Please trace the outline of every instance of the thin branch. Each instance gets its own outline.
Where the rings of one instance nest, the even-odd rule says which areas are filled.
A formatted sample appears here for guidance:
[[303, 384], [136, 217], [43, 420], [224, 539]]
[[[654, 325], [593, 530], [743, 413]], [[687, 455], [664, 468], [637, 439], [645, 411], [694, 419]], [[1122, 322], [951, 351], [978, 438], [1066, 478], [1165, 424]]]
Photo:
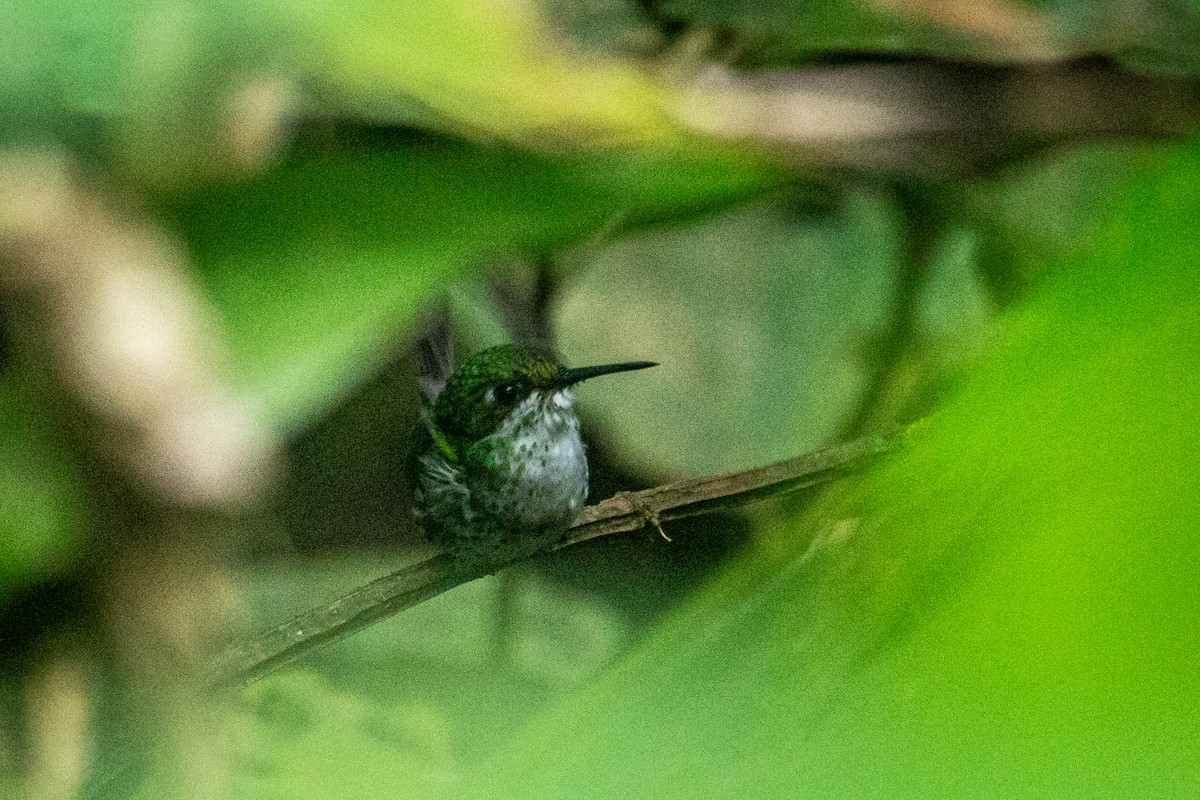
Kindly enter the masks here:
[[[867, 437], [761, 467], [740, 472], [683, 481], [636, 492], [622, 492], [602, 502], [587, 507], [563, 540], [550, 549], [557, 550], [599, 537], [638, 530], [649, 525], [660, 530], [662, 522], [734, 508], [769, 496], [825, 484], [863, 469], [902, 445], [910, 429], [888, 435]], [[454, 587], [507, 567], [521, 558], [475, 567], [465, 567], [440, 554], [373, 581], [328, 604], [309, 610], [280, 625], [228, 648], [219, 656], [212, 673], [213, 685], [246, 685], [311, 652], [339, 640]]]

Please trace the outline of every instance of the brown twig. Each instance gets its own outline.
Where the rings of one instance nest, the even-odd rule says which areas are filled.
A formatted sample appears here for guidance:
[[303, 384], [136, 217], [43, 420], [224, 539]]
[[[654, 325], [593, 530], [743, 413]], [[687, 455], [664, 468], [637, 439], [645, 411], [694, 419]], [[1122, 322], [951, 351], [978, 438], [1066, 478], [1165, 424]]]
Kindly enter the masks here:
[[[877, 175], [953, 179], [987, 174], [1006, 164], [1051, 146], [1117, 136], [1180, 138], [1194, 133], [1200, 110], [1200, 87], [1193, 78], [1138, 73], [1102, 57], [987, 64], [905, 55], [886, 65], [845, 54], [851, 62], [799, 69], [746, 71], [708, 66], [680, 88], [672, 107], [677, 118], [690, 128], [716, 138], [757, 143], [801, 162]], [[916, 4], [917, 0], [875, 0], [887, 3]]]
[[[636, 492], [622, 492], [607, 500], [587, 507], [563, 540], [551, 549], [557, 550], [608, 535], [636, 531], [650, 524], [660, 530], [662, 522], [734, 508], [769, 496], [828, 483], [840, 477], [858, 472], [901, 445], [908, 430], [882, 436], [871, 436], [746, 471], [683, 481]], [[370, 582], [329, 604], [309, 610], [280, 625], [228, 648], [220, 655], [212, 672], [213, 685], [247, 685], [316, 649], [332, 643], [454, 587], [499, 570], [519, 559], [466, 568], [444, 555], [438, 555]]]

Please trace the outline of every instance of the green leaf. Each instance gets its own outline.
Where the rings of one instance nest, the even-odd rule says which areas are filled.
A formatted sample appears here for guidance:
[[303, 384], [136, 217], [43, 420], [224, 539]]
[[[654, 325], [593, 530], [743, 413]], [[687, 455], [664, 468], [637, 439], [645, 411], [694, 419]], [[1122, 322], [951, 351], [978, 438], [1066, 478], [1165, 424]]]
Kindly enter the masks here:
[[1042, 289], [1008, 317], [980, 368], [928, 422], [907, 451], [769, 536], [595, 689], [568, 701], [473, 775], [475, 794], [490, 797], [1076, 797], [1192, 797], [1200, 786], [1200, 662], [1194, 657], [1200, 646], [1200, 508], [1194, 500], [1200, 463], [1200, 331], [1196, 311], [1200, 288], [1200, 147], [1159, 151], [1154, 169], [1131, 181]]
[[[300, 670], [251, 687], [243, 696], [244, 712], [236, 717], [239, 749], [233, 796], [263, 798], [375, 797], [421, 796], [445, 788], [453, 757], [445, 721], [434, 708], [417, 703], [409, 705], [368, 700], [329, 684], [314, 673]], [[329, 763], [334, 753], [337, 763]]]
[[208, 174], [228, 167], [232, 121], [231, 92], [252, 78], [271, 77], [286, 71], [294, 40], [282, 34], [274, 3], [210, 0], [181, 4], [162, 4], [144, 0], [20, 1], [6, 4], [6, 23], [0, 33], [0, 144], [61, 149], [90, 165], [99, 164], [157, 187], [185, 175]]
[[410, 113], [413, 99], [424, 108], [426, 121], [529, 143], [598, 141], [648, 144], [683, 141], [689, 137], [670, 112], [670, 89], [639, 63], [576, 50], [558, 37], [532, 0], [410, 0], [404, 3], [370, 0], [353, 3], [308, 1], [282, 4], [303, 37], [307, 71], [324, 82], [331, 93], [374, 118], [395, 119], [394, 112]]

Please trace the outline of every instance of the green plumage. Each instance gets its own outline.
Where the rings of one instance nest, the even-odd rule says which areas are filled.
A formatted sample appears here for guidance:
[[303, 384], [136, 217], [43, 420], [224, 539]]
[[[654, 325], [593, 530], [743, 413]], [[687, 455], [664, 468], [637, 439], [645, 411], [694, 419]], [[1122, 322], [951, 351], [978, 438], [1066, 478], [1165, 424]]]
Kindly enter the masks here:
[[426, 415], [427, 442], [419, 459], [417, 509], [427, 536], [461, 560], [487, 561], [534, 552], [559, 539], [580, 511], [587, 498], [588, 469], [574, 407], [574, 384], [588, 377], [651, 366], [650, 362], [634, 362], [577, 369], [564, 368], [553, 353], [537, 348], [505, 345], [482, 351], [468, 360], [452, 375]]

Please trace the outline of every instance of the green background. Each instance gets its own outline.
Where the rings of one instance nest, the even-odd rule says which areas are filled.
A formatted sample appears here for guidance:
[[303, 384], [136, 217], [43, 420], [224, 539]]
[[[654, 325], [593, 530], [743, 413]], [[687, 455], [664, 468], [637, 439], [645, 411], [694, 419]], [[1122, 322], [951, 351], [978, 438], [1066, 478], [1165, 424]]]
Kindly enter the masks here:
[[[993, 29], [962, 24], [960, 4], [771, 0], [637, 4], [620, 0], [186, 3], [15, 3], [0, 43], [0, 788], [12, 797], [597, 797], [1193, 797], [1200, 794], [1200, 492], [1200, 148], [1189, 127], [1168, 138], [1087, 136], [1042, 149], [990, 121], [1010, 159], [942, 174], [827, 163], [754, 131], [720, 139], [685, 113], [707, 74], [779, 78], [767, 70], [861, 63], [902, 72], [915, 61], [1027, 65], [1099, 53], [1108, 67], [1197, 89], [1200, 9], [1189, 3], [986, 2]], [[579, 400], [596, 479], [592, 496], [753, 466], [919, 419], [901, 452], [826, 489], [669, 526], [670, 545], [652, 531], [576, 548], [455, 589], [239, 691], [209, 695], [171, 653], [123, 626], [116, 591], [155, 552], [164, 608], [196, 575], [213, 575], [227, 608], [163, 615], [159, 634], [199, 657], [395, 569], [412, 543], [400, 464], [417, 412], [407, 354], [433, 308], [447, 308], [460, 349], [512, 337], [492, 300], [497, 285], [525, 292], [541, 263], [556, 289], [543, 313], [568, 364], [653, 358], [659, 369], [584, 386]], [[104, 407], [81, 390], [58, 350], [54, 293], [24, 277], [23, 229], [42, 181], [63, 181], [178, 243], [185, 287], [214, 325], [220, 381], [281, 449], [272, 488], [236, 512], [189, 507], [139, 485], [136, 467], [105, 454]]]

